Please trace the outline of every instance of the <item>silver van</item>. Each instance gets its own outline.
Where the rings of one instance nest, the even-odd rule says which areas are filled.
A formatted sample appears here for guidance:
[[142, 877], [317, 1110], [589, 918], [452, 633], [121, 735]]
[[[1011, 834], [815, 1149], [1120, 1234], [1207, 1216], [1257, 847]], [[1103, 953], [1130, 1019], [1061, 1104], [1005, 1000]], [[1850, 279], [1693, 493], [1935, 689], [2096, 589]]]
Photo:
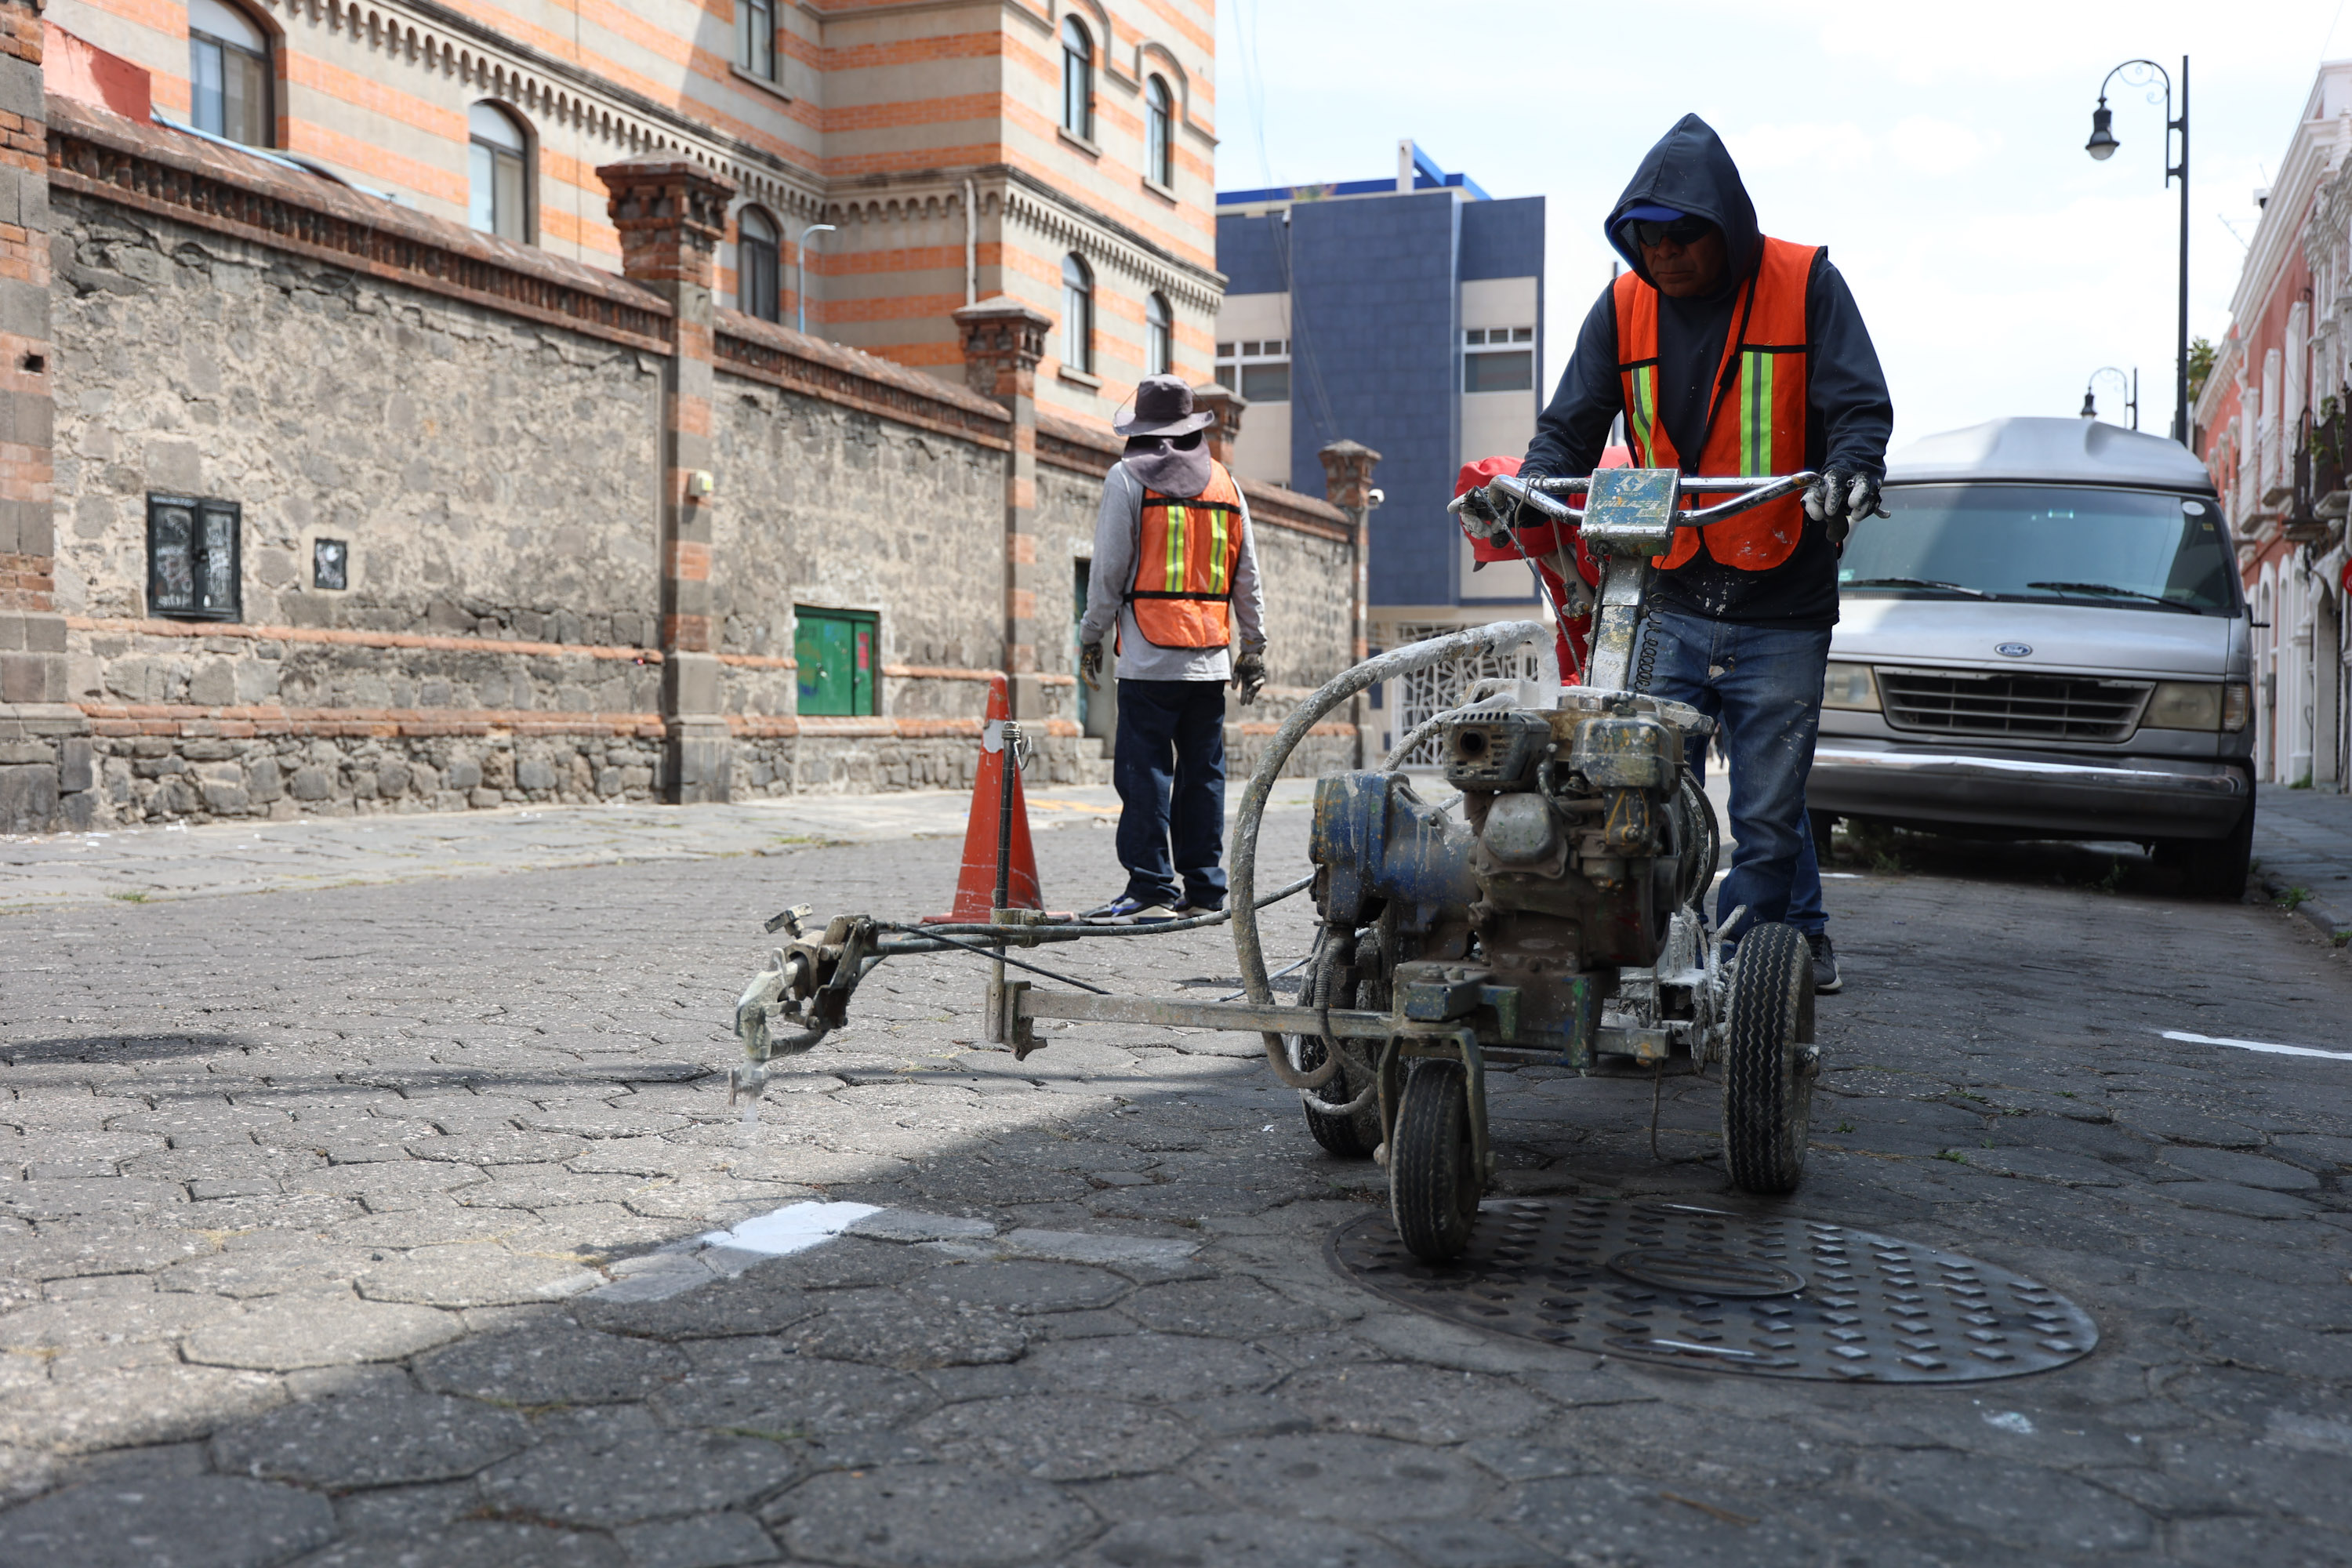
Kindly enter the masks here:
[[2087, 419], [2004, 418], [1927, 438], [1892, 456], [1884, 493], [1889, 515], [1856, 526], [1840, 561], [1841, 601], [1808, 799], [1818, 836], [1838, 816], [1976, 836], [2138, 841], [2180, 870], [2191, 894], [2236, 899], [2245, 888], [2252, 829], [2250, 620], [2228, 531], [2207, 469], [2179, 444]]

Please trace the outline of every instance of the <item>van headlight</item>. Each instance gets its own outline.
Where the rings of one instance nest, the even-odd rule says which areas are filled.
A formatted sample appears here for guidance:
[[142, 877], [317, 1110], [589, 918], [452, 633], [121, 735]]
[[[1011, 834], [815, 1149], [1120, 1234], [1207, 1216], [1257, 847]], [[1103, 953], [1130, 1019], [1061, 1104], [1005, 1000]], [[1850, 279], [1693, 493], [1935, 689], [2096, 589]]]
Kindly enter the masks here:
[[[2226, 703], [2222, 683], [2166, 681], [2156, 685], [2141, 721], [2143, 727], [2194, 731], [2218, 731], [2224, 727]], [[2230, 689], [2243, 693], [2243, 686]]]
[[1832, 661], [1827, 664], [1822, 706], [1831, 709], [1872, 711], [1880, 711], [1881, 704], [1871, 667], [1865, 664]]
[[2251, 689], [2247, 683], [2231, 682], [2223, 686], [2223, 700], [2221, 729], [2236, 733], [2244, 730], [2251, 717]]

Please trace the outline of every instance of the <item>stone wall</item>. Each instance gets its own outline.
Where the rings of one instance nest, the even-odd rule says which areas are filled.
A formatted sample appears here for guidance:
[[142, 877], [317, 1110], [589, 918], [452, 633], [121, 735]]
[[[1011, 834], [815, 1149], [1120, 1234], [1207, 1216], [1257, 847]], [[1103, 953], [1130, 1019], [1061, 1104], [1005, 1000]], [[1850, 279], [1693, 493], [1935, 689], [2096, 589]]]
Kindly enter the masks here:
[[[6, 828], [945, 786], [970, 787], [992, 683], [1007, 664], [1007, 626], [1035, 638], [1036, 679], [1016, 700], [1039, 750], [1033, 784], [1108, 781], [1108, 745], [1076, 725], [1075, 562], [1087, 556], [1115, 437], [799, 334], [433, 221], [227, 149], [68, 103], [51, 112], [58, 560], [62, 729], [40, 741], [0, 735], [0, 763], [56, 782]], [[1230, 716], [1237, 772], [1293, 697], [1346, 662], [1349, 563], [1344, 515], [1319, 501], [1252, 489], [1274, 643], [1275, 701]], [[147, 602], [149, 496], [217, 498], [241, 506], [241, 606], [234, 621], [167, 618]], [[853, 718], [799, 714], [794, 606], [874, 610], [880, 628], [879, 712]], [[708, 345], [708, 439], [683, 460], [677, 420], [702, 411], [664, 393], [686, 360], [680, 342]], [[1010, 523], [1016, 421], [1041, 419], [1025, 533]], [[318, 540], [347, 544], [345, 586], [312, 582]], [[664, 615], [679, 583], [708, 584], [708, 644], [699, 615]], [[1335, 733], [1310, 741], [1294, 772], [1352, 759]], [[698, 533], [663, 541], [673, 489]], [[1014, 594], [1007, 560], [1036, 558]]]

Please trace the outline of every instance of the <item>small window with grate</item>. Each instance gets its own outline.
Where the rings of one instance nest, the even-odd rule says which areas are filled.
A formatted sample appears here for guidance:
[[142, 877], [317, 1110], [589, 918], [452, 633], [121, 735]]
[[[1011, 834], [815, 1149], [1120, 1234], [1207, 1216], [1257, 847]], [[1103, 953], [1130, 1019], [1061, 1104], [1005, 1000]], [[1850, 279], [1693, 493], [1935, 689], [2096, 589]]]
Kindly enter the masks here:
[[794, 657], [797, 664], [798, 712], [807, 716], [864, 716], [877, 714], [877, 678], [878, 674], [878, 618], [876, 613], [795, 606]]
[[236, 620], [241, 616], [241, 506], [232, 501], [150, 493], [148, 500], [148, 611], [151, 616], [191, 619]]

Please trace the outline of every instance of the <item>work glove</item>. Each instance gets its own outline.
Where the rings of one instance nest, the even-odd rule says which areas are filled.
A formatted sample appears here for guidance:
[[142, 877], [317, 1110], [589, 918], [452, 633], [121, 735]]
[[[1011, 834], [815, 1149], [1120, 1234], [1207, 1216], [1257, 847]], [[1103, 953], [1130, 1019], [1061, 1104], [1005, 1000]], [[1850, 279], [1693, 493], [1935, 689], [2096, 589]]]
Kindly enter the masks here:
[[1081, 678], [1089, 690], [1100, 690], [1104, 660], [1103, 644], [1097, 642], [1084, 645], [1080, 655], [1079, 668]]
[[1239, 693], [1239, 701], [1244, 705], [1253, 704], [1266, 681], [1266, 670], [1263, 652], [1259, 650], [1244, 650], [1237, 657], [1234, 663], [1232, 683]]
[[1804, 496], [1804, 508], [1809, 517], [1824, 524], [1827, 538], [1833, 547], [1841, 549], [1854, 521], [1874, 515], [1886, 515], [1880, 504], [1880, 483], [1873, 477], [1835, 464], [1822, 473]]

